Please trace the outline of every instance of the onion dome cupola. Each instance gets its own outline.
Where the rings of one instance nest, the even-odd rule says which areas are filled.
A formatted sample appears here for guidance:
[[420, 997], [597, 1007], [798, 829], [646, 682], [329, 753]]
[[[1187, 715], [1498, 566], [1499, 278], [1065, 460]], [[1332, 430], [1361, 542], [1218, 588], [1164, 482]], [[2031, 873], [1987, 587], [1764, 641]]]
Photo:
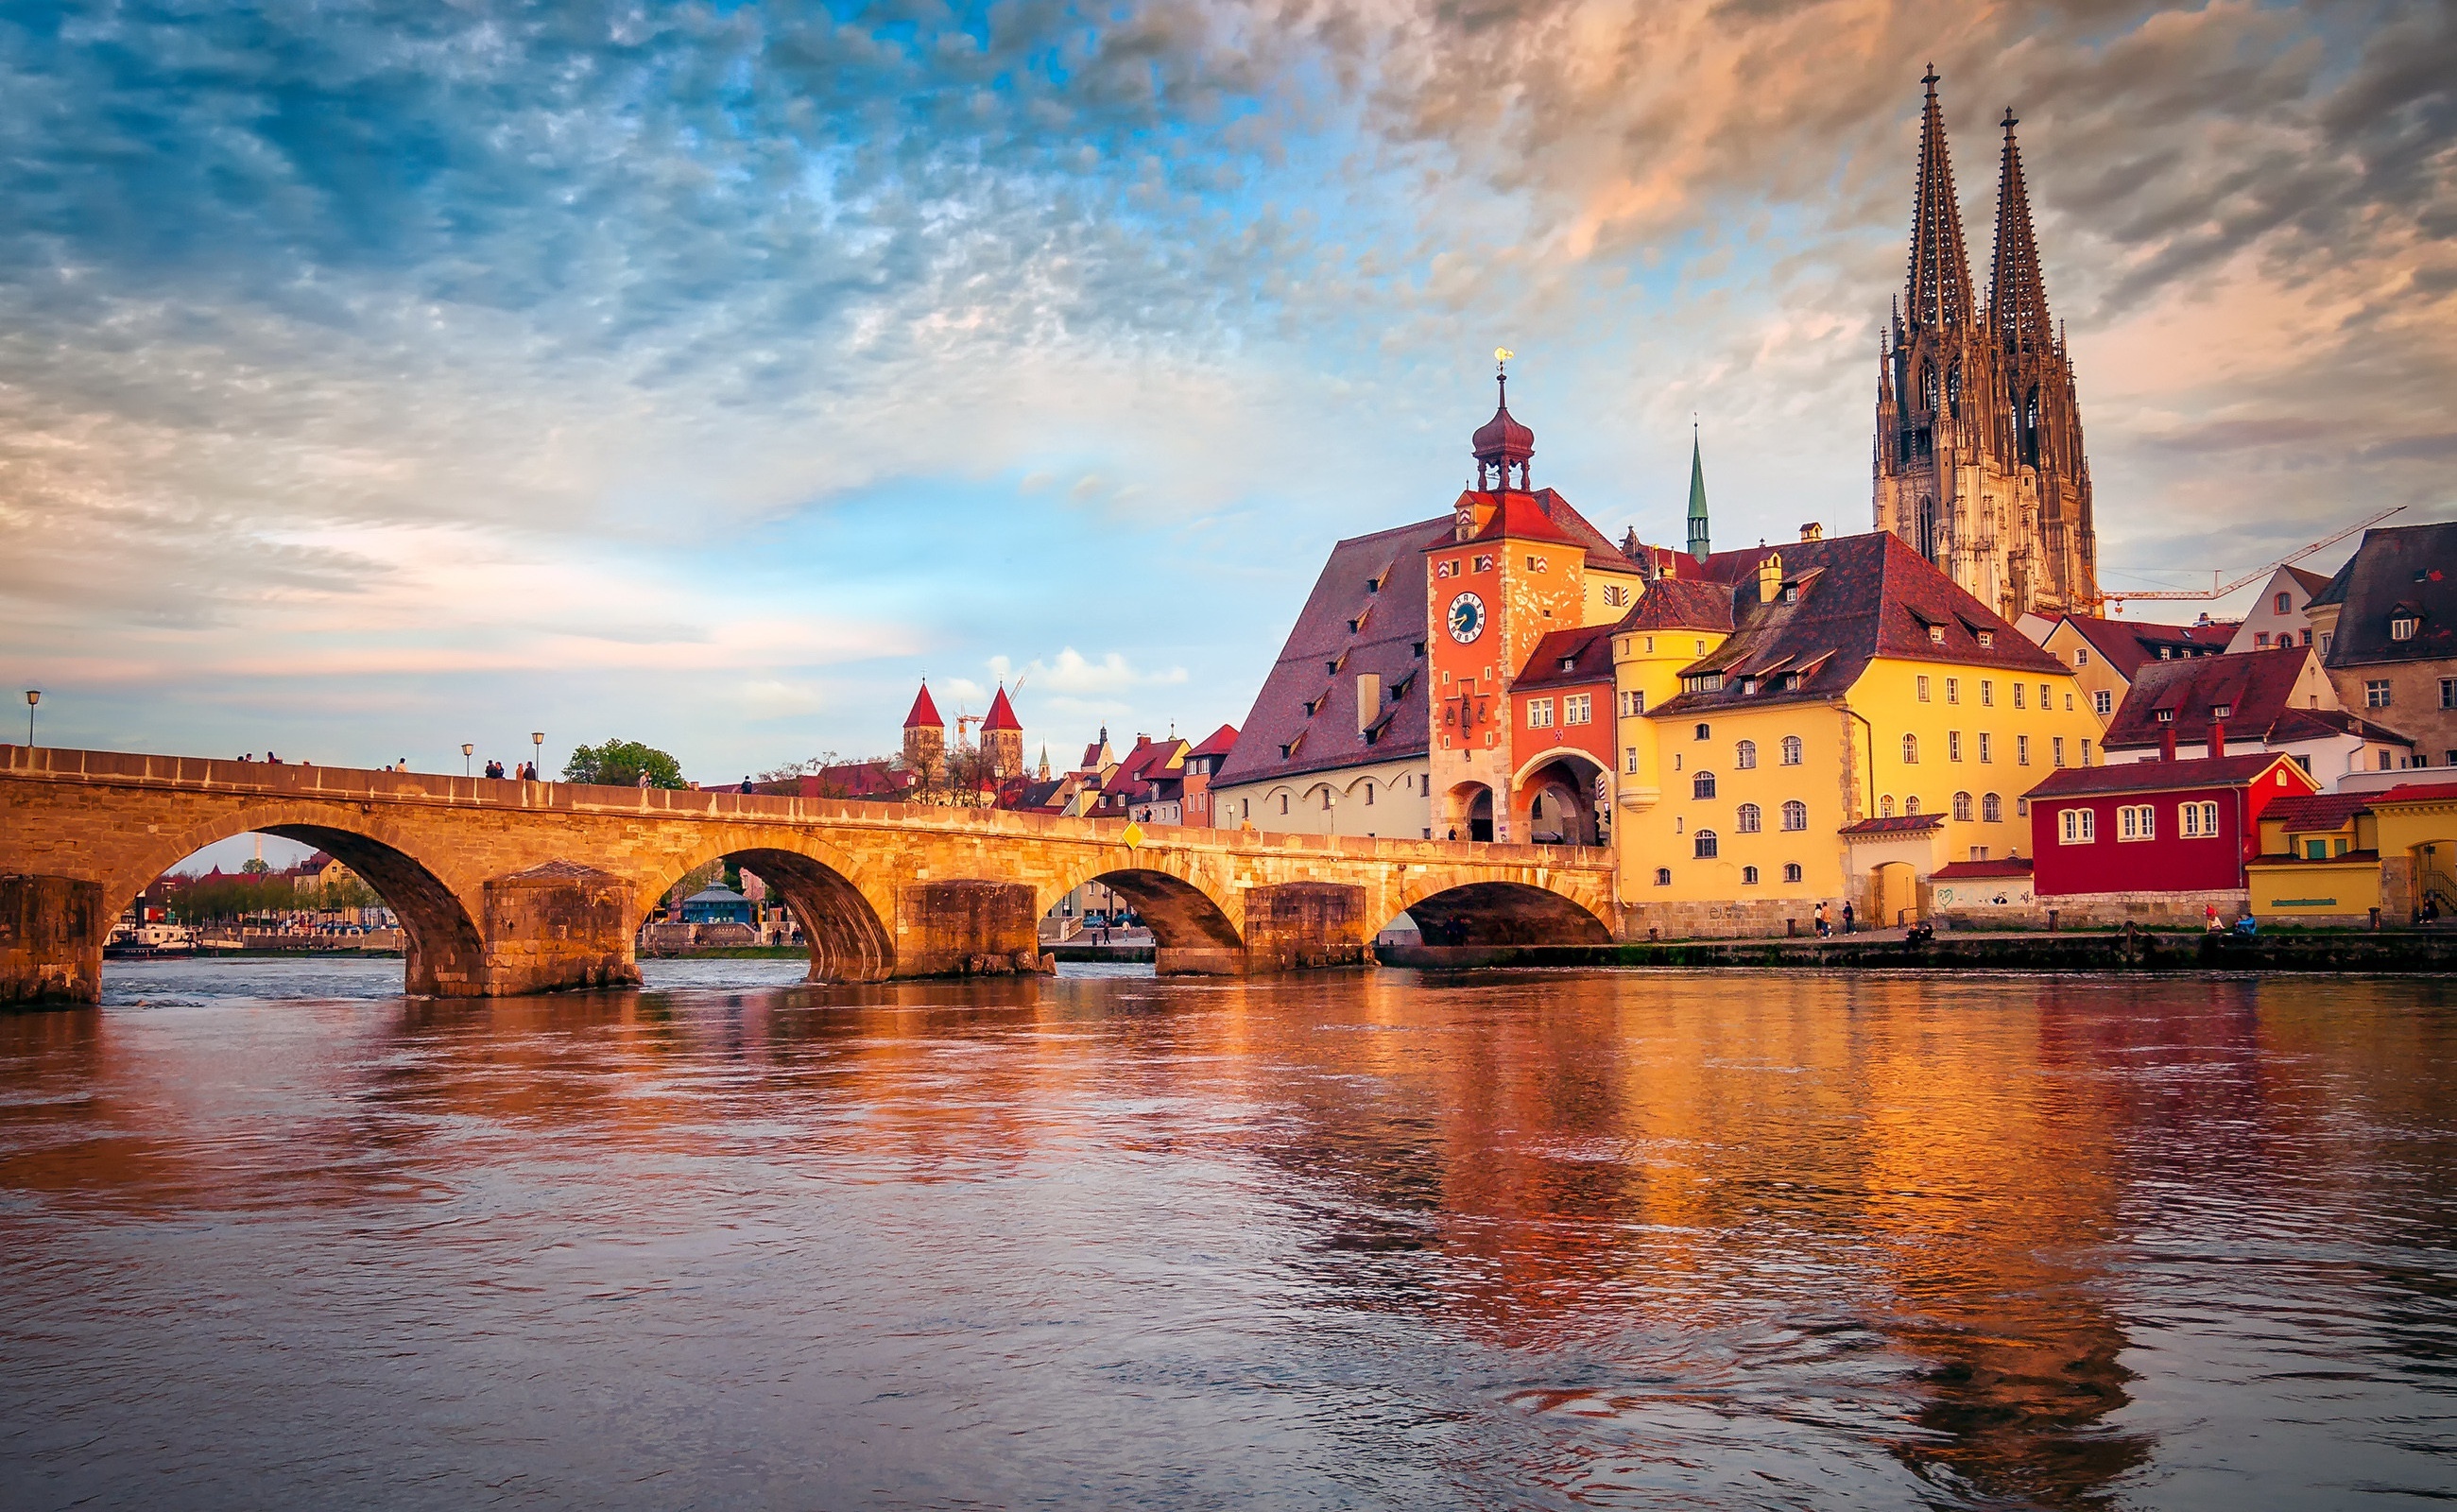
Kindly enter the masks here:
[[1478, 465], [1478, 489], [1510, 489], [1512, 468], [1518, 469], [1518, 488], [1531, 490], [1529, 465], [1535, 446], [1534, 431], [1511, 415], [1506, 404], [1506, 362], [1512, 354], [1505, 349], [1497, 349], [1497, 409], [1494, 417], [1472, 434], [1472, 451]]

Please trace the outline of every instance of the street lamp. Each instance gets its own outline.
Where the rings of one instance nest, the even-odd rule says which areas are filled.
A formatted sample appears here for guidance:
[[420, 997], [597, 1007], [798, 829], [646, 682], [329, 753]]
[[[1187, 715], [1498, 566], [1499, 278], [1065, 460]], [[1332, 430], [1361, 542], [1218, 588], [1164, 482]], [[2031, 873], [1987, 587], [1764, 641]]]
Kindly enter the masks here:
[[28, 747], [32, 747], [34, 743], [34, 709], [42, 695], [39, 690], [26, 690], [25, 696], [29, 709], [29, 729]]
[[472, 742], [464, 742], [461, 747], [465, 757], [465, 778], [470, 776], [470, 761], [475, 747]]
[[542, 732], [532, 732], [533, 746], [536, 752], [531, 767], [533, 779], [542, 780], [542, 746], [544, 735]]

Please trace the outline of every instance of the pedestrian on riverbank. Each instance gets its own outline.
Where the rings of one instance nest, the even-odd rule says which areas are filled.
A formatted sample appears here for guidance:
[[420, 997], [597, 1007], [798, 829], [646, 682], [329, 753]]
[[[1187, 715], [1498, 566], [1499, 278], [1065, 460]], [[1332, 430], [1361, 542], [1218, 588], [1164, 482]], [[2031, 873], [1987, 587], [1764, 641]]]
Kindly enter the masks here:
[[1816, 936], [1821, 939], [1830, 938], [1831, 932], [1831, 922], [1828, 915], [1827, 903], [1821, 900], [1815, 907], [1814, 925]]
[[1842, 932], [1848, 936], [1855, 931], [1855, 917], [1852, 903], [1847, 900], [1841, 910]]

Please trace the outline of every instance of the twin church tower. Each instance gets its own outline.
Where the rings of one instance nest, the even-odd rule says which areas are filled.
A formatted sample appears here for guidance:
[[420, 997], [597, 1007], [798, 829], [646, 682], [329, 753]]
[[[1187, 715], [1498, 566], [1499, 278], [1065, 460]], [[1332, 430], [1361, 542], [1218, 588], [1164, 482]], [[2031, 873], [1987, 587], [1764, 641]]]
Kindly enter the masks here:
[[1873, 458], [1875, 525], [1905, 539], [1959, 586], [2010, 620], [2028, 612], [2098, 611], [2092, 490], [2070, 357], [2063, 334], [2050, 319], [2012, 113], [2005, 115], [1993, 258], [1985, 303], [1972, 284], [1932, 66], [1928, 72], [1906, 295], [1882, 341]]

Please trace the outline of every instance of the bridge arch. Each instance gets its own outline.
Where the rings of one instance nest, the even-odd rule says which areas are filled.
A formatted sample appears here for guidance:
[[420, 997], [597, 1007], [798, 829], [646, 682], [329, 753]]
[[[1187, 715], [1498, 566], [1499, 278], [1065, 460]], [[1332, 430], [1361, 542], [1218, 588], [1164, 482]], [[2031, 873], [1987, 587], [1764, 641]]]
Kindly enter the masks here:
[[1438, 874], [1414, 879], [1396, 893], [1397, 906], [1390, 910], [1392, 918], [1403, 911], [1415, 921], [1427, 947], [1495, 947], [1553, 944], [1609, 944], [1614, 938], [1608, 923], [1588, 904], [1564, 892], [1531, 881], [1461, 879]]
[[197, 824], [142, 852], [138, 861], [103, 881], [106, 920], [115, 920], [154, 880], [182, 860], [217, 842], [249, 833], [269, 834], [309, 844], [335, 857], [363, 880], [402, 922], [404, 944], [404, 990], [415, 995], [463, 995], [481, 980], [486, 958], [478, 906], [418, 854], [416, 843], [383, 817], [331, 804], [300, 803], [265, 806]]
[[732, 859], [775, 888], [800, 925], [810, 951], [809, 981], [857, 983], [884, 981], [894, 973], [897, 960], [894, 937], [887, 922], [895, 916], [892, 897], [876, 894], [845, 851], [813, 835], [779, 835], [773, 827], [723, 831], [659, 867], [660, 880], [637, 893], [640, 915], [634, 925], [648, 923], [672, 883], [710, 861]]
[[1127, 901], [1152, 932], [1158, 952], [1241, 951], [1245, 942], [1239, 925], [1221, 895], [1222, 883], [1172, 851], [1124, 851], [1078, 865], [1043, 892], [1038, 904], [1043, 915], [1079, 887], [1098, 882]]

